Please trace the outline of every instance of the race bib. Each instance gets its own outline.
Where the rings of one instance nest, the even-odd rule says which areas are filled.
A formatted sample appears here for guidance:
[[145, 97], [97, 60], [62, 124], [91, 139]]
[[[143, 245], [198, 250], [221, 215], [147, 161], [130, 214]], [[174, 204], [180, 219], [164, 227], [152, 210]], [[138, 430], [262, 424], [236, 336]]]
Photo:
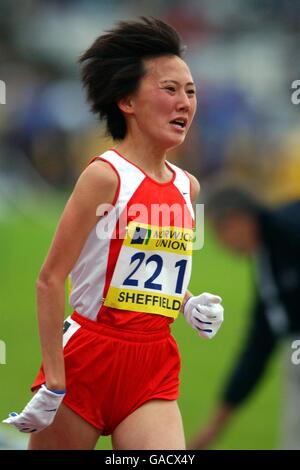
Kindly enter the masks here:
[[122, 246], [107, 295], [104, 301], [104, 306], [125, 310], [155, 314], [176, 318], [189, 283], [191, 272], [191, 258], [194, 233], [192, 229], [177, 227], [161, 227], [135, 222], [130, 222]]

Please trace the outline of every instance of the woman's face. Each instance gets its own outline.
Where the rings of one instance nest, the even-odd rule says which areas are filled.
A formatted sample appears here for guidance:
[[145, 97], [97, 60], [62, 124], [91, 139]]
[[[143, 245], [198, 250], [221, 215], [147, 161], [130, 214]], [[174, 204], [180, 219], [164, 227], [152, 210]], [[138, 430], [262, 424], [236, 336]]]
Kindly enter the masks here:
[[195, 86], [189, 68], [183, 60], [176, 56], [163, 56], [153, 59], [149, 59], [144, 62], [146, 71], [145, 75], [142, 79], [138, 89], [130, 98], [130, 111], [127, 115], [128, 119], [128, 129], [133, 132], [138, 131], [154, 145], [165, 150], [178, 146], [183, 142], [191, 124], [195, 113], [197, 104]]

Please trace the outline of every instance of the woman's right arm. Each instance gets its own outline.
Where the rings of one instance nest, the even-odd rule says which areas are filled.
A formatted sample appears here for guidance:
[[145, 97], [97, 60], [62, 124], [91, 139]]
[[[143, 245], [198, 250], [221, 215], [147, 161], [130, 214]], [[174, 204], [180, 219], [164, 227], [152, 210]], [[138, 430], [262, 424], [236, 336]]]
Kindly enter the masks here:
[[118, 177], [107, 162], [95, 161], [88, 166], [81, 175], [65, 208], [48, 254], [40, 272], [37, 282], [37, 310], [42, 357], [47, 387], [53, 390], [65, 390], [65, 374], [62, 342], [65, 298], [65, 280], [72, 269], [92, 228], [98, 222], [100, 213], [96, 212], [100, 204], [112, 203], [116, 193], [118, 184]]

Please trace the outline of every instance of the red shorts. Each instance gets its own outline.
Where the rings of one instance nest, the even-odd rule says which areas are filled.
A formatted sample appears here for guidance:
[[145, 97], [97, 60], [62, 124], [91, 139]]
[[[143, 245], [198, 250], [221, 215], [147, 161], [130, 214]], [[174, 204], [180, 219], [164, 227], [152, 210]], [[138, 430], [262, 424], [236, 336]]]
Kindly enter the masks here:
[[[153, 332], [138, 332], [115, 328], [91, 321], [78, 314], [74, 313], [66, 325], [71, 324], [64, 334], [64, 350], [67, 393], [63, 403], [100, 431], [102, 435], [110, 435], [119, 423], [143, 404], [152, 399], [177, 400], [179, 393], [180, 358], [176, 342], [172, 336], [169, 327]], [[42, 366], [32, 387], [33, 391], [46, 381]]]

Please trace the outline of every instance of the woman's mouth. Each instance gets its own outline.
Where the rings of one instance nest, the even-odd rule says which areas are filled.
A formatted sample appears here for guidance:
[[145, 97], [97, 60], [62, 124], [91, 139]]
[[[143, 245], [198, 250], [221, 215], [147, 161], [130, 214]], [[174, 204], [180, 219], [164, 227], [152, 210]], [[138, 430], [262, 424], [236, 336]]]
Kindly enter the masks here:
[[170, 124], [176, 129], [182, 131], [180, 132], [184, 132], [186, 127], [187, 121], [185, 118], [177, 118], [171, 121], [170, 120]]

